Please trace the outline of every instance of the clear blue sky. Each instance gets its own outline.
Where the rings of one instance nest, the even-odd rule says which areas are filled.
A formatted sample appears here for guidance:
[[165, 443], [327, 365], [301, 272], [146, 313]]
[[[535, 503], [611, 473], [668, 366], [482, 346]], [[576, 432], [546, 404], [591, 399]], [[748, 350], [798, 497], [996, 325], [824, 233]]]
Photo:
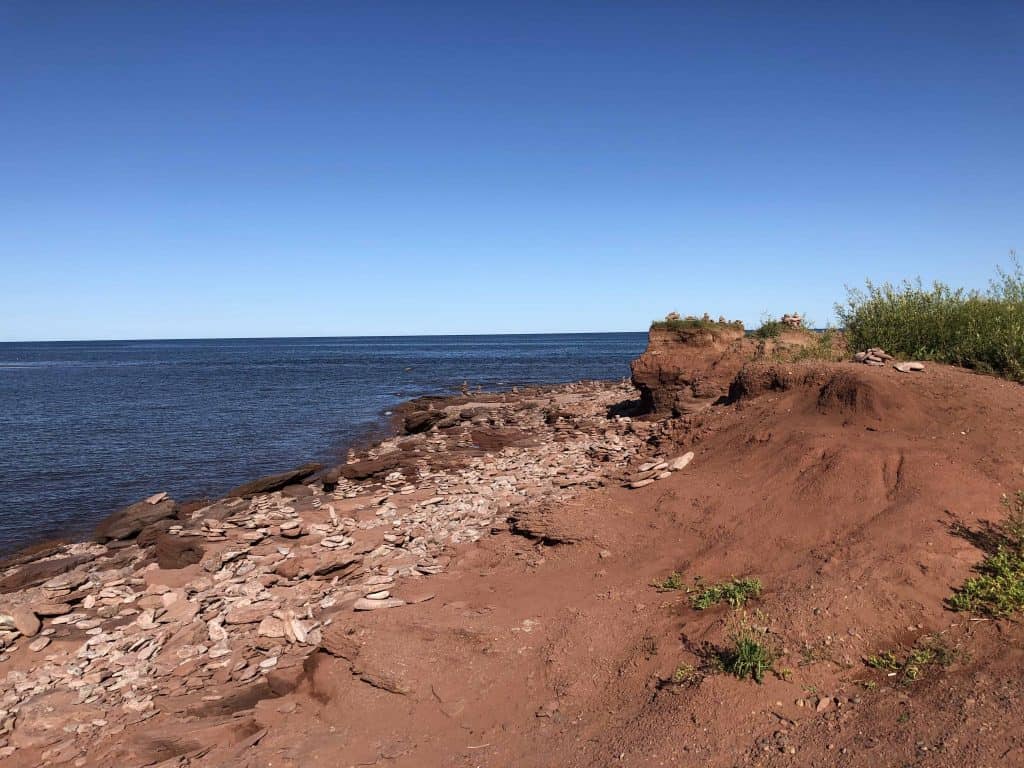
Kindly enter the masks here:
[[6, 0], [0, 14], [0, 340], [635, 330], [670, 310], [758, 321], [762, 313], [801, 310], [823, 324], [846, 284], [914, 276], [982, 287], [1012, 246], [1024, 251], [1024, 2], [465, 2], [61, 2]]

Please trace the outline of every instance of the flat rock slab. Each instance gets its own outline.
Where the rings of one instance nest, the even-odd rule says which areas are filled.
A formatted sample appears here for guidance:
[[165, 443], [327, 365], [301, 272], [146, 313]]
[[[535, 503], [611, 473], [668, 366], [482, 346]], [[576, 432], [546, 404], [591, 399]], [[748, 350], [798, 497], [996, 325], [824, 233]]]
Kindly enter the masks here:
[[913, 372], [920, 372], [925, 370], [925, 366], [919, 362], [903, 362], [892, 365], [897, 371], [906, 373]]
[[152, 524], [175, 516], [177, 512], [177, 506], [175, 502], [167, 498], [154, 504], [146, 500], [134, 504], [115, 513], [99, 524], [95, 531], [95, 540], [100, 543], [129, 539], [139, 534], [143, 529]]
[[236, 487], [227, 493], [227, 497], [235, 497], [244, 498], [263, 493], [270, 493], [300, 482], [313, 475], [323, 467], [317, 463], [310, 463], [289, 471], [263, 477]]
[[668, 463], [668, 469], [672, 471], [678, 471], [686, 467], [694, 458], [694, 452], [690, 451], [674, 459]]
[[354, 602], [353, 611], [370, 611], [404, 606], [406, 604], [404, 600], [394, 598], [380, 599], [360, 598]]

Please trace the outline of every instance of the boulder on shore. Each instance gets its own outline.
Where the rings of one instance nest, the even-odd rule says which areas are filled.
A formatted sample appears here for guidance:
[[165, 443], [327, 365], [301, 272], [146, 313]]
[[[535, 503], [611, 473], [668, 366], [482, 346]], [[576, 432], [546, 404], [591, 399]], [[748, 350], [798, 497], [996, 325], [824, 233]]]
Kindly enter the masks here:
[[113, 514], [104, 520], [97, 526], [94, 536], [95, 540], [100, 543], [129, 539], [137, 535], [146, 527], [162, 520], [176, 516], [178, 509], [177, 505], [172, 499], [165, 499], [155, 503], [145, 500], [129, 506]]
[[307, 479], [321, 469], [322, 465], [318, 463], [312, 462], [289, 471], [263, 477], [241, 485], [234, 488], [227, 493], [226, 497], [237, 497], [244, 498], [263, 493], [270, 493]]
[[436, 424], [445, 418], [446, 415], [444, 411], [417, 411], [406, 416], [404, 420], [404, 426], [406, 433], [411, 434], [421, 433], [427, 431]]

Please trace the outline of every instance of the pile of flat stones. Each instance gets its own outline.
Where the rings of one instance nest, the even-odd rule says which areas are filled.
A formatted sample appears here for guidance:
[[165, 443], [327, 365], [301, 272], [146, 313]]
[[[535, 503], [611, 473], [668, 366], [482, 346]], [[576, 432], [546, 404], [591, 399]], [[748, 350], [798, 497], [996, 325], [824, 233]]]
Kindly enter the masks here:
[[637, 474], [632, 475], [627, 483], [628, 487], [634, 489], [642, 488], [652, 484], [659, 480], [670, 477], [673, 473], [684, 469], [694, 458], [694, 452], [688, 452], [671, 459], [666, 459], [658, 457], [642, 464], [637, 467]]
[[854, 361], [871, 366], [884, 366], [886, 362], [894, 358], [879, 347], [873, 347], [863, 351], [858, 352], [853, 356]]
[[[878, 367], [883, 366], [888, 362], [894, 360], [893, 356], [888, 354], [882, 348], [874, 347], [861, 352], [857, 352], [854, 356], [854, 361], [868, 365]], [[925, 367], [923, 363], [912, 361], [906, 362], [897, 362], [893, 363], [893, 368], [903, 373], [924, 371]]]
[[[13, 754], [19, 741], [12, 737], [26, 706], [61, 694], [89, 717], [69, 717], [44, 741], [49, 759], [83, 756], [92, 742], [157, 714], [168, 699], [188, 694], [213, 703], [278, 672], [301, 669], [302, 660], [321, 644], [323, 630], [347, 610], [351, 616], [423, 602], [434, 596], [422, 583], [448, 566], [458, 547], [504, 527], [509, 514], [524, 505], [568, 500], [585, 488], [604, 485], [610, 477], [625, 477], [646, 453], [651, 425], [608, 415], [609, 407], [634, 395], [628, 384], [571, 384], [553, 390], [559, 418], [549, 419], [544, 408], [518, 408], [516, 402], [491, 404], [487, 424], [518, 429], [531, 439], [454, 464], [430, 458], [467, 445], [468, 435], [433, 433], [389, 439], [362, 455], [363, 459], [390, 452], [415, 438], [427, 453], [412, 470], [394, 471], [381, 480], [340, 480], [330, 494], [314, 483], [298, 499], [279, 492], [217, 501], [168, 527], [169, 536], [198, 539], [203, 553], [192, 578], [181, 586], [168, 586], [149, 551], [135, 544], [118, 547], [115, 568], [104, 544], [70, 544], [49, 558], [77, 557], [84, 563], [47, 581], [0, 597], [0, 758]], [[672, 459], [643, 462], [629, 485], [639, 488], [688, 465], [693, 453]]]

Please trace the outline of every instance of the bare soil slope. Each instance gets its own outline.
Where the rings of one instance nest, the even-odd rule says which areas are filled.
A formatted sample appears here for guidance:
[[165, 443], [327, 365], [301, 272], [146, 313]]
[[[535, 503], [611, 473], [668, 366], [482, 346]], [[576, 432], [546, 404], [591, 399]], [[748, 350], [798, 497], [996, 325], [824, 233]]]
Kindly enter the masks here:
[[[943, 601], [982, 555], [963, 532], [997, 516], [999, 494], [1020, 485], [1024, 388], [937, 365], [917, 376], [847, 364], [747, 367], [733, 388], [733, 401], [706, 414], [695, 459], [685, 471], [640, 490], [595, 490], [550, 513], [579, 543], [544, 547], [504, 532], [466, 550], [451, 571], [435, 582], [436, 600], [398, 610], [352, 615], [332, 628], [349, 650], [314, 654], [295, 693], [257, 704], [257, 721], [271, 730], [245, 757], [245, 765], [322, 766], [382, 764], [399, 766], [824, 765], [994, 766], [1024, 764], [1020, 696], [1024, 651], [1018, 623], [978, 621], [946, 610]], [[784, 650], [785, 680], [771, 675], [761, 685], [710, 672], [692, 685], [665, 684], [680, 663], [703, 667], [707, 648], [724, 644], [734, 613], [726, 606], [695, 612], [680, 592], [657, 592], [650, 583], [672, 571], [716, 581], [735, 576], [758, 575], [766, 589], [755, 607]], [[959, 653], [951, 667], [933, 669], [914, 682], [866, 668], [863, 658], [880, 650], [906, 648], [933, 632]], [[387, 670], [391, 680], [369, 684], [358, 674], [363, 666]]]

